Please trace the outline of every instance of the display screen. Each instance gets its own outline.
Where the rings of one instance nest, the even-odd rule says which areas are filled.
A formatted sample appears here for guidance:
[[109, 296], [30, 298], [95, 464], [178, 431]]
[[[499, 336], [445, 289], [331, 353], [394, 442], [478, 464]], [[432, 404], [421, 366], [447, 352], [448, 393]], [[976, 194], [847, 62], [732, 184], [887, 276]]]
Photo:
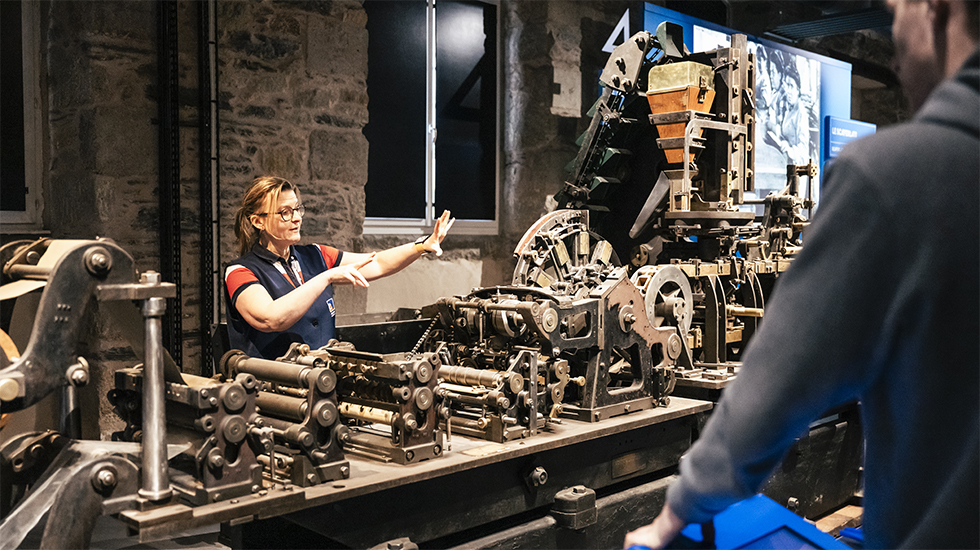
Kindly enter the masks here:
[[[850, 119], [851, 64], [760, 38], [748, 36], [749, 50], [756, 58], [755, 192], [746, 194], [747, 199], [761, 198], [786, 186], [786, 164], [804, 165], [812, 159], [818, 166], [818, 177], [813, 189], [815, 201], [819, 201], [819, 175], [829, 152], [822, 150], [822, 121], [827, 117]], [[645, 4], [644, 29], [654, 34], [660, 22], [669, 21], [684, 27], [684, 43], [691, 52], [707, 51], [730, 46], [730, 36], [736, 31], [652, 4]]]

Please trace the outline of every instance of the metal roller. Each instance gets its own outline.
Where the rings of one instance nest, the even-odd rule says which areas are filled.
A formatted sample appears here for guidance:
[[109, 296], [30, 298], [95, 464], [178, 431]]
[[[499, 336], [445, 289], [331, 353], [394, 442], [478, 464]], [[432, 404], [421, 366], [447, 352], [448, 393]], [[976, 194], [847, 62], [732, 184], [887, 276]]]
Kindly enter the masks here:
[[450, 382], [469, 385], [477, 385], [491, 387], [497, 387], [506, 381], [511, 391], [516, 393], [524, 388], [524, 379], [520, 374], [503, 372], [494, 370], [455, 366], [441, 366], [439, 373], [440, 377]]
[[369, 422], [389, 425], [393, 425], [396, 421], [397, 413], [390, 411], [373, 407], [348, 403], [341, 403], [338, 408], [341, 415], [347, 418]]
[[259, 392], [256, 399], [256, 405], [260, 410], [263, 415], [270, 415], [288, 420], [301, 421], [305, 419], [308, 409], [308, 403], [306, 399], [281, 395], [269, 392]]
[[433, 391], [427, 387], [423, 387], [416, 389], [414, 396], [415, 406], [422, 411], [428, 410], [432, 406], [434, 399]]
[[729, 304], [726, 307], [726, 313], [731, 316], [744, 317], [752, 317], [759, 318], [763, 317], [764, 311], [762, 308], [755, 308], [736, 306]]
[[9, 267], [4, 273], [12, 279], [24, 279], [47, 280], [52, 270], [51, 267], [31, 265], [16, 264]]
[[448, 421], [451, 425], [459, 427], [479, 430], [483, 430], [489, 425], [489, 421], [487, 418], [483, 417], [476, 419], [470, 419], [457, 416], [453, 416], [448, 419]]
[[313, 407], [313, 417], [321, 427], [329, 427], [336, 423], [339, 417], [339, 411], [337, 406], [331, 400], [321, 400]]
[[421, 384], [427, 384], [432, 377], [435, 368], [438, 364], [438, 356], [433, 355], [427, 360], [418, 362], [415, 367], [414, 374], [416, 381]]
[[336, 374], [331, 370], [324, 367], [325, 363], [321, 359], [317, 359], [316, 366], [312, 367], [277, 361], [249, 357], [237, 349], [225, 354], [221, 361], [221, 366], [226, 374], [232, 374], [243, 372], [251, 374], [260, 379], [294, 386], [307, 387], [312, 381], [322, 393], [329, 393], [336, 388]]
[[437, 390], [437, 394], [444, 399], [470, 405], [482, 407], [491, 406], [506, 408], [510, 406], [510, 400], [499, 391], [492, 391], [479, 395], [469, 395], [452, 391], [443, 387]]
[[284, 420], [263, 416], [264, 425], [271, 429], [275, 436], [285, 441], [290, 444], [305, 447], [312, 447], [315, 443], [315, 439], [314, 435], [302, 425]]

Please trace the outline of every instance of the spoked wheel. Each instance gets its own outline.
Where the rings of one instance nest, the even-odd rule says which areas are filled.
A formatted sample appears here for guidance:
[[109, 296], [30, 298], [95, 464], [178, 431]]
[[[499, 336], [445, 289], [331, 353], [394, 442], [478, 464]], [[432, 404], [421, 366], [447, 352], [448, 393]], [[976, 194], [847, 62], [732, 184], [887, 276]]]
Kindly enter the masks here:
[[691, 327], [693, 315], [693, 292], [686, 274], [678, 267], [670, 265], [649, 265], [639, 268], [630, 279], [643, 292], [647, 316], [653, 326], [676, 326], [681, 330], [681, 334], [687, 334]]
[[557, 288], [594, 279], [607, 268], [619, 265], [619, 260], [611, 244], [589, 230], [588, 210], [557, 210], [544, 216], [531, 226], [522, 238], [514, 252], [518, 259], [511, 284], [522, 286], [533, 286], [545, 288]]

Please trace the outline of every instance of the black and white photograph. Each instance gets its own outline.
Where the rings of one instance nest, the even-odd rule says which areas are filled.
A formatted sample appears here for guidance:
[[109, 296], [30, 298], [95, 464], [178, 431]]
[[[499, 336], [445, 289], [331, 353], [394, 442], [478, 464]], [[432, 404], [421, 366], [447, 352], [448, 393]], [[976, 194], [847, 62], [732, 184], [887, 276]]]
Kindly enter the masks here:
[[757, 194], [762, 198], [769, 190], [778, 190], [785, 186], [787, 164], [805, 165], [811, 160], [817, 162], [819, 154], [820, 63], [816, 60], [759, 44], [750, 42], [749, 48], [756, 56], [756, 182]]

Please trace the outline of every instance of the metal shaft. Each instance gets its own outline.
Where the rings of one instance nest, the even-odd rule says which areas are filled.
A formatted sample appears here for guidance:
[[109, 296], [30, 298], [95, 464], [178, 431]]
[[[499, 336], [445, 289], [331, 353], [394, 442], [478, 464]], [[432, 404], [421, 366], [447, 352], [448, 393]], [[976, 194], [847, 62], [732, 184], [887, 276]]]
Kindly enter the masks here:
[[60, 432], [73, 439], [81, 439], [81, 421], [76, 388], [72, 385], [68, 385], [63, 387], [61, 398], [61, 413]]
[[[270, 381], [304, 388], [308, 386], [311, 375], [320, 390], [326, 393], [334, 389], [336, 378], [330, 370], [319, 366], [315, 368], [297, 364], [249, 357], [242, 354], [227, 358], [229, 373], [242, 372], [247, 372], [262, 380]], [[317, 360], [316, 365], [324, 365], [322, 360]]]
[[256, 404], [263, 415], [269, 415], [293, 421], [300, 422], [305, 419], [308, 407], [307, 399], [288, 396], [267, 392], [259, 392], [256, 399]]
[[19, 278], [45, 280], [50, 276], [51, 268], [43, 266], [33, 265], [15, 264], [8, 269], [6, 274], [13, 279], [21, 279]]
[[370, 422], [392, 425], [396, 417], [396, 413], [378, 408], [344, 402], [340, 404], [338, 408], [342, 416], [349, 418]]
[[[169, 482], [166, 443], [165, 393], [163, 364], [162, 317], [166, 308], [165, 298], [148, 298], [143, 304], [143, 314], [145, 321], [145, 349], [143, 391], [142, 486], [139, 492], [140, 496], [152, 501], [168, 499], [173, 492]], [[141, 282], [160, 282], [145, 280]]]
[[474, 385], [479, 385], [491, 387], [496, 387], [504, 380], [505, 373], [496, 370], [480, 369], [466, 367], [445, 365], [439, 371], [439, 376], [448, 381], [461, 384]]

